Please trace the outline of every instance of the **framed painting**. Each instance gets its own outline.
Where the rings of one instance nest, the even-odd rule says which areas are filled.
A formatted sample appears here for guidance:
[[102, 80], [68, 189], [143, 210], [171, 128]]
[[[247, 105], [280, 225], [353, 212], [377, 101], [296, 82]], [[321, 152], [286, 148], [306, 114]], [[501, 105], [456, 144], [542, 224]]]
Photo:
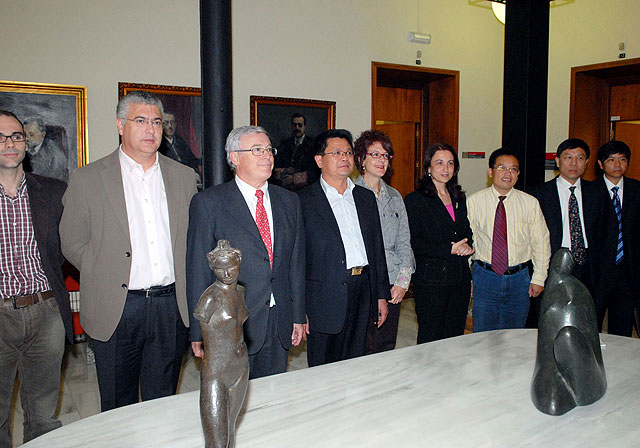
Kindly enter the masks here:
[[87, 109], [87, 95], [85, 86], [66, 85], [9, 81], [0, 81], [0, 109], [11, 111], [23, 122], [27, 141], [27, 153], [24, 163], [24, 170], [60, 179], [68, 182], [70, 171], [87, 163], [88, 153]]
[[298, 190], [314, 182], [319, 176], [319, 169], [315, 163], [313, 143], [315, 137], [321, 132], [335, 128], [336, 116], [336, 102], [330, 101], [275, 97], [250, 96], [250, 123], [265, 128], [270, 136], [272, 145], [277, 148], [278, 153], [275, 158], [273, 174], [269, 181], [294, 191]]
[[142, 90], [154, 93], [162, 101], [164, 110], [163, 125], [163, 136], [159, 151], [164, 155], [192, 168], [198, 175], [198, 188], [202, 189], [202, 159], [200, 149], [202, 145], [202, 111], [201, 88], [118, 82], [119, 100], [125, 95], [136, 90]]

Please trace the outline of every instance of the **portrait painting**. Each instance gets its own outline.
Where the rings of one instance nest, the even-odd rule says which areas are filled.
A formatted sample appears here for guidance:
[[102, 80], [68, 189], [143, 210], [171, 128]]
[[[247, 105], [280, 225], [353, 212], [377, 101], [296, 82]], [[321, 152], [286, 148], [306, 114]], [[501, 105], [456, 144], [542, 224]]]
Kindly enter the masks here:
[[87, 163], [87, 102], [86, 87], [80, 86], [8, 81], [0, 81], [0, 108], [14, 113], [23, 122], [27, 146], [27, 152], [24, 162], [25, 171], [60, 179], [68, 183], [70, 171]]
[[202, 112], [201, 89], [192, 87], [173, 86], [119, 82], [119, 98], [135, 90], [142, 90], [154, 93], [161, 100], [164, 109], [163, 124], [163, 135], [162, 142], [159, 148], [160, 153], [190, 167], [195, 171], [198, 181], [198, 190], [202, 189]]
[[318, 179], [320, 172], [314, 159], [314, 140], [317, 135], [326, 130], [335, 128], [335, 102], [331, 101], [274, 97], [250, 96], [250, 123], [265, 128], [270, 136], [271, 142], [278, 152], [275, 156], [273, 174], [269, 181], [293, 191], [297, 191]]

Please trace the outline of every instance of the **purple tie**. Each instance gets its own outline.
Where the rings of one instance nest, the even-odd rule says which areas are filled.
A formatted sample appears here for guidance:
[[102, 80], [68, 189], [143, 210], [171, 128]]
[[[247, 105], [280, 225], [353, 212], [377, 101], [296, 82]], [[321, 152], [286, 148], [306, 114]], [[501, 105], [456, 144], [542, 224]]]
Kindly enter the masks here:
[[507, 233], [507, 229], [506, 214], [503, 202], [506, 196], [499, 196], [499, 202], [496, 209], [494, 224], [492, 244], [492, 251], [491, 262], [493, 271], [499, 276], [502, 276], [508, 268], [508, 256]]

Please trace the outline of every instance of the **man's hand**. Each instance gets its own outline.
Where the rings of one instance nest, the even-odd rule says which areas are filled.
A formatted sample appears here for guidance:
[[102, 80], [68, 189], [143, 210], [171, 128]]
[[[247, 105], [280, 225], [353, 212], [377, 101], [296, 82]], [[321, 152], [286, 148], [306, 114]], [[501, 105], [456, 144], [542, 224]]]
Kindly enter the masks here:
[[544, 286], [540, 286], [532, 283], [530, 283], [529, 290], [529, 296], [532, 297], [538, 297], [543, 291], [544, 290]]
[[380, 328], [384, 323], [385, 322], [388, 315], [388, 307], [385, 299], [379, 299], [378, 302], [378, 315], [377, 328]]
[[293, 326], [292, 336], [291, 337], [293, 346], [298, 346], [302, 340], [304, 336], [305, 332], [305, 325], [307, 324], [300, 324], [294, 323]]
[[202, 341], [198, 342], [191, 342], [192, 351], [193, 351], [195, 357], [202, 358], [204, 354], [203, 343]]
[[407, 289], [394, 285], [391, 289], [391, 298], [390, 303], [394, 304], [398, 304], [402, 302], [404, 296], [407, 290]]

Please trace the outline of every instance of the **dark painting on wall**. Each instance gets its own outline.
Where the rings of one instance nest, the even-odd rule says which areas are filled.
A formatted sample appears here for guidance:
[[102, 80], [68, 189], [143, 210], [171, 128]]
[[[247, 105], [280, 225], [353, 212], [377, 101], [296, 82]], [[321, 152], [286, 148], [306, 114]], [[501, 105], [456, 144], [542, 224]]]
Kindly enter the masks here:
[[314, 153], [313, 144], [315, 136], [326, 130], [335, 128], [336, 112], [336, 103], [332, 101], [274, 97], [250, 96], [250, 123], [265, 128], [269, 134], [273, 146], [277, 148], [273, 174], [269, 181], [294, 191], [298, 190], [315, 181], [319, 175], [319, 170], [313, 158]]
[[81, 86], [5, 81], [0, 81], [0, 108], [15, 113], [24, 124], [27, 141], [27, 153], [24, 163], [25, 170], [46, 176], [58, 178], [67, 182], [72, 170], [87, 163], [87, 104], [86, 87]]
[[202, 156], [200, 150], [202, 146], [202, 112], [201, 89], [192, 87], [173, 86], [119, 82], [119, 98], [133, 91], [138, 90], [150, 91], [159, 97], [163, 104], [165, 114], [163, 118], [163, 137], [159, 152], [193, 169], [198, 177], [198, 188], [202, 189]]

